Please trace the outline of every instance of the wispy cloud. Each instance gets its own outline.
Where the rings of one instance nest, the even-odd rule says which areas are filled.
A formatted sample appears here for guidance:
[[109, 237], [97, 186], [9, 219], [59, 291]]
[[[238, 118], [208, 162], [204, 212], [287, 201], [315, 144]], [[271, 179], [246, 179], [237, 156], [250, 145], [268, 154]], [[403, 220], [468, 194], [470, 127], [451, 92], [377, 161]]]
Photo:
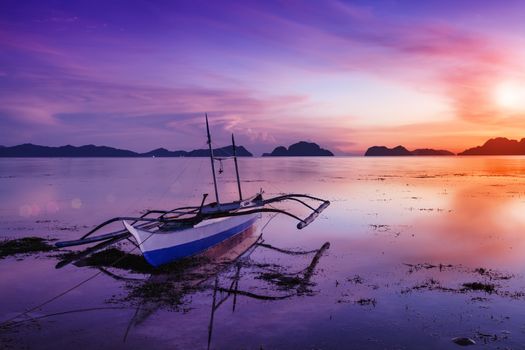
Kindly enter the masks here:
[[[193, 138], [198, 138], [202, 127], [202, 113], [212, 114], [215, 127], [238, 134], [240, 141], [262, 152], [278, 144], [286, 145], [299, 139], [310, 139], [334, 148], [340, 152], [357, 152], [380, 141], [403, 142], [403, 130], [417, 130], [422, 140], [439, 139], [438, 130], [449, 145], [460, 144], [461, 140], [484, 137], [487, 129], [499, 125], [502, 132], [511, 129], [524, 131], [519, 114], [502, 109], [493, 99], [494, 86], [510, 77], [525, 79], [520, 39], [505, 30], [492, 30], [456, 20], [461, 16], [467, 18], [470, 10], [467, 5], [450, 9], [455, 21], [426, 12], [386, 3], [360, 5], [334, 0], [321, 3], [297, 2], [199, 3], [152, 3], [130, 4], [125, 11], [112, 4], [87, 5], [83, 3], [62, 5], [52, 8], [36, 3], [25, 12], [14, 1], [0, 18], [0, 89], [0, 120], [10, 128], [0, 132], [3, 143], [16, 143], [40, 140], [44, 142], [98, 142], [142, 150], [168, 143], [174, 147], [191, 148]], [[407, 91], [399, 100], [386, 99], [380, 90], [366, 89], [358, 84], [373, 80], [375, 84], [393, 84]], [[425, 106], [431, 112], [419, 115], [418, 98], [421, 92], [437, 97], [442, 106]], [[366, 109], [354, 110], [346, 101], [357, 95], [376, 107], [373, 114]], [[352, 80], [346, 91], [331, 92], [339, 78], [358, 76], [360, 80]], [[397, 116], [386, 127], [377, 116], [378, 111]], [[313, 87], [303, 88], [304, 81], [313, 82]], [[217, 141], [227, 142], [227, 134]], [[151, 137], [136, 138], [142, 133]], [[415, 136], [412, 143], [420, 145]], [[482, 4], [476, 10], [483, 12]]]

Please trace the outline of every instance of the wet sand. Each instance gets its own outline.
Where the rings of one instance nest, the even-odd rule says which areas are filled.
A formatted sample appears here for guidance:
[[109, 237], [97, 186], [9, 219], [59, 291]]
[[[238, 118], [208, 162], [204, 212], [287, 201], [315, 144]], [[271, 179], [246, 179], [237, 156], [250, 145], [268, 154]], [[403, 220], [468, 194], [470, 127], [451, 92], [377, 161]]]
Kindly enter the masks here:
[[[452, 338], [471, 338], [478, 349], [521, 349], [525, 341], [525, 235], [525, 157], [471, 157], [240, 159], [243, 193], [254, 193], [262, 187], [268, 195], [284, 192], [303, 192], [327, 198], [333, 203], [312, 226], [298, 232], [292, 219], [276, 216], [264, 229], [260, 243], [239, 259], [216, 254], [162, 271], [150, 271], [142, 266], [138, 255], [119, 267], [106, 263], [123, 252], [137, 253], [132, 244], [121, 244], [104, 259], [55, 269], [64, 252], [47, 251], [1, 256], [0, 261], [1, 288], [0, 322], [9, 320], [88, 279], [93, 278], [48, 304], [19, 317], [0, 329], [2, 347], [47, 349], [76, 346], [83, 348], [193, 348], [234, 349], [238, 348], [403, 349], [458, 349]], [[143, 209], [168, 208], [199, 202], [203, 192], [213, 193], [206, 159], [1, 159], [0, 164], [0, 234], [3, 239], [38, 237], [48, 240], [76, 238], [100, 222], [116, 215], [138, 215]], [[224, 199], [236, 199], [236, 184], [228, 165], [220, 180]], [[263, 218], [258, 231], [233, 246], [250, 246], [270, 217]], [[327, 241], [330, 246], [317, 253]]]

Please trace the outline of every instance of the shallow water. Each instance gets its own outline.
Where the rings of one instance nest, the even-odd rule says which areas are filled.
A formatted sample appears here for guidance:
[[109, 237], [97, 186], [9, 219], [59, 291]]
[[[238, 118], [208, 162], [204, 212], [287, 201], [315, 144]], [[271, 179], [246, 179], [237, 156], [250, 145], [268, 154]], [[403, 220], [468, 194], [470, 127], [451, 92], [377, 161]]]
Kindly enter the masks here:
[[[15, 321], [29, 320], [0, 329], [0, 340], [5, 347], [53, 349], [68, 346], [108, 348], [199, 348], [233, 349], [237, 348], [406, 349], [456, 349], [452, 337], [472, 337], [482, 349], [522, 348], [525, 343], [525, 214], [525, 157], [476, 157], [336, 158], [269, 158], [239, 159], [245, 197], [263, 189], [266, 196], [283, 192], [307, 193], [329, 199], [332, 203], [316, 222], [299, 232], [291, 218], [276, 216], [263, 229], [264, 242], [276, 248], [306, 251], [317, 250], [327, 241], [331, 246], [322, 253], [307, 282], [301, 286], [284, 284], [266, 274], [270, 266], [283, 275], [304, 276], [316, 253], [292, 255], [259, 245], [240, 261], [198, 279], [178, 277], [172, 287], [178, 289], [181, 282], [193, 282], [199, 288], [179, 289], [180, 303], [171, 304], [158, 295], [136, 295], [133, 288], [142, 284], [115, 278], [92, 267], [69, 265], [59, 270], [54, 267], [58, 260], [53, 252], [0, 259], [0, 321], [8, 320], [54, 297], [93, 276], [91, 280]], [[140, 214], [144, 209], [163, 209], [200, 203], [202, 192], [213, 194], [208, 160], [195, 158], [157, 159], [0, 159], [0, 236], [9, 239], [35, 235], [52, 239], [77, 238], [93, 226], [112, 216]], [[230, 163], [220, 177], [221, 201], [237, 199], [237, 189]], [[109, 268], [111, 274], [142, 279], [170, 281], [171, 276], [148, 276]], [[238, 294], [231, 294], [217, 309], [213, 307], [236, 280]], [[468, 289], [475, 281], [494, 288], [488, 291]], [[306, 211], [293, 205], [285, 206], [305, 216]], [[120, 248], [129, 252], [134, 247], [128, 243]], [[259, 231], [269, 218], [264, 216]]]

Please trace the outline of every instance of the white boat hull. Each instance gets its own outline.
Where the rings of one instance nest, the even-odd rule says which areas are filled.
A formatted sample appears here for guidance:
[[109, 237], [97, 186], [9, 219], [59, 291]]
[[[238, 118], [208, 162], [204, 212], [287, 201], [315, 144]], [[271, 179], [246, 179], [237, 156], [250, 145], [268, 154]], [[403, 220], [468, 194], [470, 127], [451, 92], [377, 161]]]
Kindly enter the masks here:
[[246, 215], [236, 216], [217, 219], [205, 220], [191, 228], [183, 230], [163, 232], [162, 231], [152, 232], [135, 228], [124, 221], [125, 227], [133, 236], [137, 242], [146, 260], [153, 266], [159, 266], [170, 262], [201, 253], [218, 244], [251, 228], [262, 215], [259, 213]]

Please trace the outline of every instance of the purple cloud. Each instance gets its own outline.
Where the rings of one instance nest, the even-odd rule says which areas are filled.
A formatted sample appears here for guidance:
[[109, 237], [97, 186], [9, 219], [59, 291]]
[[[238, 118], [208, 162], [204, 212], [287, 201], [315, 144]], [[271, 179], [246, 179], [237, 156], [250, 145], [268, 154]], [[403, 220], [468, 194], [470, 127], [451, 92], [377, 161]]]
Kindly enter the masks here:
[[[301, 87], [303, 80], [320, 81], [329, 76], [351, 76], [356, 73], [441, 96], [450, 103], [460, 133], [463, 123], [518, 123], [516, 115], [504, 114], [489, 97], [493, 84], [522, 70], [522, 56], [516, 48], [515, 28], [523, 28], [518, 3], [510, 2], [502, 7], [490, 2], [427, 2], [425, 7], [415, 3], [329, 1], [321, 3], [299, 2], [199, 2], [159, 1], [140, 3], [126, 2], [78, 1], [52, 5], [35, 2], [5, 1], [0, 16], [0, 120], [4, 126], [0, 132], [1, 144], [15, 144], [25, 142], [55, 143], [99, 143], [142, 151], [157, 147], [190, 148], [200, 145], [203, 112], [211, 113], [219, 142], [226, 143], [230, 132], [238, 134], [239, 141], [257, 152], [269, 151], [273, 146], [305, 139], [319, 142], [340, 152], [359, 152], [370, 143], [370, 128], [358, 125], [372, 119], [353, 110], [322, 113], [321, 95], [325, 96], [324, 86], [305, 92]], [[474, 10], [484, 16], [470, 16]]]

